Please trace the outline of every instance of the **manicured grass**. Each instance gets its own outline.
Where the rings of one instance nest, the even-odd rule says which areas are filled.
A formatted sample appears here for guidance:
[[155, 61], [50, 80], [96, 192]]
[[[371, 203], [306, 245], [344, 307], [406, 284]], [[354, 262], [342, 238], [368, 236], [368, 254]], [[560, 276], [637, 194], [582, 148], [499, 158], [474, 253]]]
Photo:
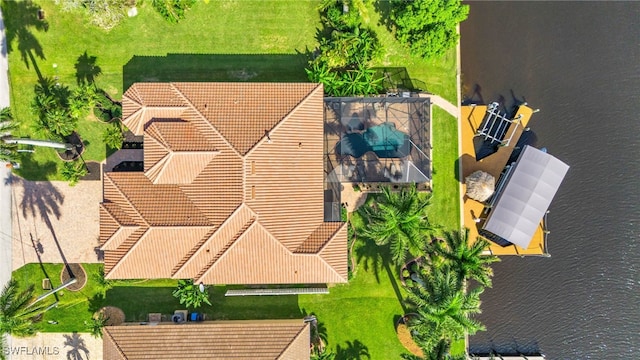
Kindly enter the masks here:
[[456, 53], [455, 48], [451, 49], [442, 57], [426, 60], [410, 55], [409, 51], [395, 40], [394, 36], [383, 22], [383, 19], [388, 18], [389, 1], [375, 1], [376, 9], [371, 6], [367, 7], [368, 11], [363, 18], [368, 19], [367, 25], [374, 29], [385, 50], [385, 57], [376, 65], [382, 67], [404, 67], [414, 86], [428, 92], [439, 95], [453, 103], [457, 103], [456, 87]]
[[[353, 278], [346, 284], [332, 287], [329, 294], [320, 296], [302, 295], [299, 300], [300, 308], [306, 312], [315, 314], [326, 330], [328, 345], [337, 355], [336, 359], [354, 359], [365, 350], [374, 359], [398, 359], [402, 353], [408, 353], [399, 341], [395, 329], [395, 321], [405, 313], [402, 301], [405, 295], [398, 278], [395, 266], [390, 264], [390, 256], [384, 249], [372, 243], [366, 243], [358, 238], [354, 246], [354, 258], [357, 264]], [[350, 216], [357, 229], [365, 225], [357, 213]]]
[[433, 157], [433, 195], [429, 209], [429, 218], [432, 223], [442, 225], [445, 230], [455, 230], [460, 228], [460, 221], [459, 184], [457, 177], [458, 144], [457, 123], [457, 119], [436, 106], [433, 106], [432, 115], [432, 141], [433, 147], [432, 151]]
[[[188, 13], [187, 18], [177, 25], [170, 25], [150, 8], [149, 2], [139, 2], [137, 17], [128, 19], [108, 33], [89, 25], [87, 20], [76, 14], [62, 12], [50, 0], [39, 3], [47, 15], [48, 31], [38, 31], [33, 25], [25, 28], [33, 37], [23, 53], [16, 39], [11, 43], [9, 52], [12, 107], [15, 116], [21, 123], [20, 135], [31, 135], [34, 116], [29, 109], [38, 76], [35, 67], [44, 76], [58, 76], [61, 83], [75, 86], [75, 61], [85, 52], [96, 57], [102, 72], [96, 83], [117, 99], [128, 86], [137, 81], [306, 81], [304, 51], [316, 47], [315, 32], [319, 24], [317, 8], [319, 1], [199, 1]], [[329, 295], [240, 297], [224, 298], [225, 287], [216, 287], [212, 293], [213, 306], [200, 309], [214, 319], [245, 319], [300, 318], [309, 313], [315, 313], [326, 332], [329, 347], [338, 353], [338, 359], [351, 359], [364, 350], [374, 359], [397, 359], [405, 350], [397, 339], [393, 322], [405, 311], [402, 307], [403, 289], [397, 283], [397, 269], [384, 265], [386, 256], [378, 247], [358, 241], [355, 246], [358, 262], [354, 277], [349, 284], [332, 287]], [[90, 275], [98, 270], [97, 265], [84, 264], [89, 277], [87, 286], [79, 292], [64, 291], [58, 307], [47, 312], [41, 326], [42, 331], [83, 331], [93, 312], [101, 306], [110, 305], [122, 308], [128, 321], [144, 321], [149, 311], [170, 314], [183, 307], [171, 296], [176, 280], [133, 281], [119, 282], [101, 299]], [[430, 220], [449, 229], [459, 228], [459, 195], [454, 170], [457, 157], [457, 121], [452, 117], [434, 106], [433, 121], [434, 191]], [[456, 102], [455, 49], [441, 58], [428, 61], [412, 57], [405, 48], [397, 44], [372, 6], [365, 16], [384, 45], [386, 54], [377, 67], [404, 67], [414, 86], [439, 95], [452, 102]], [[36, 153], [23, 156], [20, 174], [31, 179], [60, 179], [57, 168], [61, 163], [52, 149], [38, 149]], [[85, 160], [103, 160], [107, 153], [101, 139], [105, 124], [84, 118], [80, 123], [79, 131], [87, 146]], [[26, 22], [25, 2], [3, 1], [2, 7], [8, 32], [14, 31]], [[23, 284], [33, 283], [39, 286], [43, 276], [39, 264], [29, 264], [13, 274]], [[58, 281], [62, 264], [44, 264], [45, 270]], [[48, 325], [47, 320], [58, 320], [58, 325]], [[40, 47], [42, 56], [36, 54]]]
[[[65, 13], [52, 1], [42, 1], [35, 4], [22, 1], [3, 1], [2, 6], [8, 38], [12, 40], [9, 46], [9, 55], [12, 109], [15, 117], [21, 125], [18, 135], [33, 137], [33, 124], [35, 117], [29, 109], [39, 72], [43, 77], [57, 77], [61, 83], [73, 87], [76, 83], [76, 71], [74, 65], [79, 57], [86, 51], [89, 56], [96, 56], [102, 74], [97, 77], [96, 84], [117, 99], [121, 97], [123, 90], [136, 81], [308, 81], [305, 72], [306, 58], [302, 53], [315, 47], [315, 33], [319, 18], [316, 1], [224, 1], [198, 2], [187, 14], [187, 18], [177, 25], [169, 24], [152, 9], [149, 2], [138, 2], [138, 16], [126, 20], [108, 33], [91, 25], [86, 18], [76, 13]], [[53, 150], [39, 147], [34, 154], [23, 154], [19, 174], [31, 179], [61, 179], [57, 171], [60, 161]], [[88, 144], [84, 159], [100, 161], [105, 158], [106, 150], [101, 139], [105, 124], [87, 120], [80, 123], [79, 132]], [[41, 7], [45, 10], [48, 29], [37, 29], [43, 24], [35, 18], [35, 11]], [[19, 38], [26, 39], [20, 43], [18, 34], [30, 34]]]
[[[89, 332], [84, 322], [90, 320], [93, 313], [90, 300], [99, 292], [95, 285], [94, 277], [100, 268], [99, 264], [82, 264], [87, 276], [87, 285], [78, 291], [71, 291], [64, 289], [42, 300], [37, 304], [47, 306], [54, 303], [57, 297], [58, 305], [44, 313], [43, 320], [37, 324], [39, 330], [45, 332]], [[33, 283], [36, 297], [49, 291], [42, 289], [42, 282], [43, 278], [49, 278], [53, 289], [62, 284], [60, 276], [64, 264], [46, 264], [28, 264], [13, 272], [13, 278], [17, 280], [20, 287], [25, 288]], [[49, 324], [48, 321], [56, 321], [58, 324]]]
[[[405, 350], [397, 339], [394, 326], [396, 320], [404, 312], [396, 291], [401, 291], [397, 282], [396, 270], [383, 265], [389, 259], [384, 259], [376, 245], [358, 242], [356, 246], [359, 262], [355, 276], [349, 284], [332, 287], [329, 295], [224, 297], [227, 287], [218, 285], [211, 293], [212, 306], [205, 305], [197, 311], [207, 314], [209, 319], [227, 320], [301, 318], [313, 312], [319, 318], [320, 331], [326, 335], [329, 347], [338, 353], [337, 359], [352, 359], [355, 352], [365, 349], [372, 359], [383, 359], [398, 358]], [[99, 269], [98, 264], [82, 264], [88, 275], [87, 285], [77, 293], [65, 290], [58, 292], [59, 306], [46, 312], [42, 322], [38, 323], [39, 330], [45, 332], [88, 332], [85, 322], [89, 321], [93, 313], [101, 307], [109, 305], [119, 307], [125, 312], [126, 322], [146, 321], [149, 312], [158, 312], [169, 315], [175, 310], [184, 308], [171, 294], [178, 282], [169, 279], [118, 281], [106, 293], [106, 297], [101, 297], [95, 277]], [[23, 288], [32, 283], [36, 286], [36, 297], [46, 292], [40, 286], [43, 277], [50, 277], [53, 287], [60, 285], [61, 264], [27, 264], [12, 274]], [[51, 296], [41, 303], [50, 304], [56, 300]], [[50, 319], [58, 324], [49, 324]]]
[[[57, 77], [62, 84], [76, 86], [76, 71], [74, 65], [83, 52], [95, 57], [103, 73], [97, 77], [96, 84], [117, 99], [135, 81], [308, 81], [304, 69], [307, 60], [304, 53], [316, 47], [315, 32], [319, 26], [318, 1], [223, 1], [199, 2], [187, 13], [187, 17], [177, 25], [169, 24], [154, 11], [148, 2], [138, 3], [138, 16], [126, 19], [108, 33], [89, 24], [88, 19], [77, 13], [65, 13], [51, 1], [43, 1], [36, 4], [22, 1], [3, 1], [2, 6], [9, 41], [9, 55], [12, 109], [21, 126], [18, 136], [32, 136], [34, 116], [29, 108], [39, 73], [44, 77]], [[407, 50], [395, 41], [393, 36], [381, 21], [381, 15], [370, 5], [364, 17], [369, 26], [373, 27], [385, 48], [385, 56], [376, 66], [391, 68], [405, 68], [414, 86], [438, 94], [451, 101], [455, 101], [455, 50], [440, 58], [427, 61], [410, 56]], [[52, 149], [38, 148], [35, 154], [23, 154], [19, 174], [30, 179], [62, 179], [57, 171], [60, 161]], [[79, 132], [88, 144], [84, 160], [103, 160], [107, 151], [101, 140], [105, 124], [85, 119], [79, 124]], [[47, 29], [35, 17], [35, 11], [41, 7], [45, 10]], [[385, 15], [386, 5], [380, 1], [380, 9]]]

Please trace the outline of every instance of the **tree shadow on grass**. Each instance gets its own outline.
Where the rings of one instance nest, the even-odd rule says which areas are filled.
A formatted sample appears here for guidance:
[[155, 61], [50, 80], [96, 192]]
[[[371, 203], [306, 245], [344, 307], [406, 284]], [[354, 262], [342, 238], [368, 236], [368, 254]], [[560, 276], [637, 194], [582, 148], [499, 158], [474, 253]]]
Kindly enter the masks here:
[[48, 32], [49, 25], [47, 21], [38, 19], [39, 6], [31, 1], [26, 1], [4, 1], [1, 6], [6, 29], [6, 38], [7, 50], [9, 53], [15, 50], [13, 47], [14, 40], [17, 40], [17, 50], [21, 53], [21, 58], [27, 68], [30, 68], [31, 63], [39, 78], [43, 77], [37, 65], [36, 57], [42, 60], [46, 59], [41, 45], [33, 33], [33, 30]]
[[385, 26], [385, 27], [389, 32], [393, 32], [393, 28], [394, 24], [391, 18], [391, 13], [393, 5], [392, 5], [391, 1], [375, 1], [374, 6], [375, 10], [379, 13], [380, 16], [379, 21], [379, 25]]
[[[15, 170], [17, 174], [26, 179], [36, 181], [45, 181], [56, 174], [57, 174], [58, 168], [57, 170], [58, 163], [53, 161], [39, 162], [34, 161], [32, 153], [22, 153], [19, 159], [20, 169]], [[55, 151], [52, 149], [42, 149], [45, 151]]]
[[345, 346], [343, 348], [339, 343], [336, 347], [336, 360], [354, 360], [369, 359], [371, 358], [369, 352], [368, 347], [358, 340], [352, 341], [347, 341]]
[[97, 60], [97, 56], [91, 56], [87, 54], [87, 50], [83, 54], [78, 57], [74, 66], [76, 70], [76, 80], [78, 85], [93, 85], [97, 76], [99, 76], [102, 72], [100, 67], [96, 64]]
[[296, 54], [169, 54], [165, 56], [134, 56], [123, 68], [123, 85], [125, 92], [133, 83], [140, 82], [307, 82], [308, 78], [304, 70], [307, 65], [308, 56], [302, 53]]

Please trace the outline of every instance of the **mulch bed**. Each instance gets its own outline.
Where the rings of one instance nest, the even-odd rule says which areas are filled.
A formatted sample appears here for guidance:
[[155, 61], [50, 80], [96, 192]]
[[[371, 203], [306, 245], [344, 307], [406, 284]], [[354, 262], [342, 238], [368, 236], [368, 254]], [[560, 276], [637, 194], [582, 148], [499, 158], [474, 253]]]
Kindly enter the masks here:
[[77, 281], [73, 284], [72, 284], [65, 288], [70, 291], [77, 291], [81, 289], [86, 285], [87, 281], [87, 275], [84, 269], [81, 264], [73, 263], [63, 267], [61, 275], [61, 282], [64, 283], [70, 280], [72, 276], [76, 278]]
[[91, 161], [87, 161], [86, 164], [89, 170], [89, 171], [86, 176], [83, 177], [79, 180], [85, 180], [96, 181], [101, 180], [101, 167], [99, 162]]
[[73, 150], [56, 151], [61, 160], [66, 161], [72, 161], [80, 157], [80, 156], [84, 151], [84, 145], [79, 135], [75, 131], [64, 140], [73, 146]]
[[105, 325], [108, 326], [114, 326], [121, 325], [125, 320], [125, 315], [123, 311], [119, 308], [111, 306], [107, 306], [100, 309], [94, 314], [94, 318], [98, 318], [102, 314], [106, 320]]
[[424, 354], [422, 350], [415, 342], [412, 338], [411, 333], [404, 321], [404, 317], [401, 317], [396, 325], [396, 330], [398, 338], [400, 342], [407, 350], [413, 354], [422, 358]]

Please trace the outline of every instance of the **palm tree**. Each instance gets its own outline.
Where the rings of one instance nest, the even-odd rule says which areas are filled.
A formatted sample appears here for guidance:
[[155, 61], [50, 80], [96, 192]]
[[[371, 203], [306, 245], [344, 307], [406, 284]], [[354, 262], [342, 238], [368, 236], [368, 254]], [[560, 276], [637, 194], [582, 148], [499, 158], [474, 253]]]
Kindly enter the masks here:
[[0, 356], [4, 356], [4, 337], [6, 334], [19, 337], [25, 337], [34, 335], [36, 331], [34, 324], [34, 317], [41, 313], [41, 308], [29, 308], [33, 298], [34, 286], [32, 285], [24, 291], [18, 291], [18, 284], [15, 279], [11, 279], [5, 286], [0, 295], [0, 343], [3, 349], [0, 349]]
[[379, 245], [389, 245], [393, 261], [398, 264], [404, 262], [408, 252], [415, 255], [420, 253], [424, 243], [430, 236], [436, 228], [428, 222], [425, 210], [429, 203], [429, 199], [421, 196], [414, 185], [399, 192], [392, 192], [388, 187], [384, 187], [376, 202], [371, 206], [362, 208], [363, 214], [368, 221], [368, 227], [363, 231], [363, 235], [373, 240]]
[[7, 143], [4, 140], [10, 137], [12, 131], [16, 130], [17, 126], [15, 123], [9, 107], [0, 109], [0, 161], [9, 162], [13, 162], [17, 160], [17, 144], [13, 144]]
[[469, 230], [470, 229], [466, 228], [462, 231], [445, 232], [444, 237], [446, 245], [436, 249], [446, 260], [454, 271], [458, 274], [459, 281], [463, 282], [469, 279], [477, 280], [481, 284], [486, 287], [492, 287], [491, 277], [494, 275], [490, 264], [501, 260], [495, 256], [491, 255], [483, 255], [484, 250], [489, 246], [489, 242], [479, 236], [473, 244], [469, 244], [468, 238]]
[[427, 355], [434, 351], [441, 340], [451, 341], [462, 336], [466, 333], [473, 334], [480, 330], [484, 330], [484, 326], [470, 317], [474, 314], [481, 313], [479, 295], [484, 291], [483, 287], [476, 288], [467, 293], [458, 281], [455, 273], [447, 269], [443, 271], [425, 271], [417, 275], [421, 278], [416, 281], [414, 286], [408, 289], [407, 302], [414, 307], [417, 315], [409, 318], [408, 325], [414, 335], [414, 339]]

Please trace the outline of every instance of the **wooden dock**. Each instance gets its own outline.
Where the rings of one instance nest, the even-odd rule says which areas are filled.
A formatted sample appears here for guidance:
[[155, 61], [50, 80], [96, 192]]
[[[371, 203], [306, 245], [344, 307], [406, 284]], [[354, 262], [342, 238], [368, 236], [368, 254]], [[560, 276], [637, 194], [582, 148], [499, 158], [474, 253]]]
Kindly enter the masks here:
[[[463, 227], [470, 228], [469, 239], [475, 239], [479, 236], [478, 232], [484, 223], [474, 221], [478, 218], [485, 219], [487, 214], [483, 214], [485, 207], [482, 203], [466, 197], [466, 186], [463, 180], [470, 174], [478, 170], [484, 171], [494, 176], [497, 181], [505, 167], [523, 131], [528, 125], [534, 110], [522, 104], [513, 118], [519, 120], [511, 124], [506, 131], [505, 138], [511, 137], [509, 144], [498, 148], [497, 152], [479, 161], [476, 160], [473, 140], [487, 112], [487, 105], [461, 106], [460, 136], [461, 146], [460, 168], [462, 187], [461, 185], [462, 207], [462, 219]], [[495, 255], [538, 255], [547, 256], [545, 241], [544, 219], [534, 235], [527, 249], [514, 245], [503, 247], [490, 241], [489, 252]]]

